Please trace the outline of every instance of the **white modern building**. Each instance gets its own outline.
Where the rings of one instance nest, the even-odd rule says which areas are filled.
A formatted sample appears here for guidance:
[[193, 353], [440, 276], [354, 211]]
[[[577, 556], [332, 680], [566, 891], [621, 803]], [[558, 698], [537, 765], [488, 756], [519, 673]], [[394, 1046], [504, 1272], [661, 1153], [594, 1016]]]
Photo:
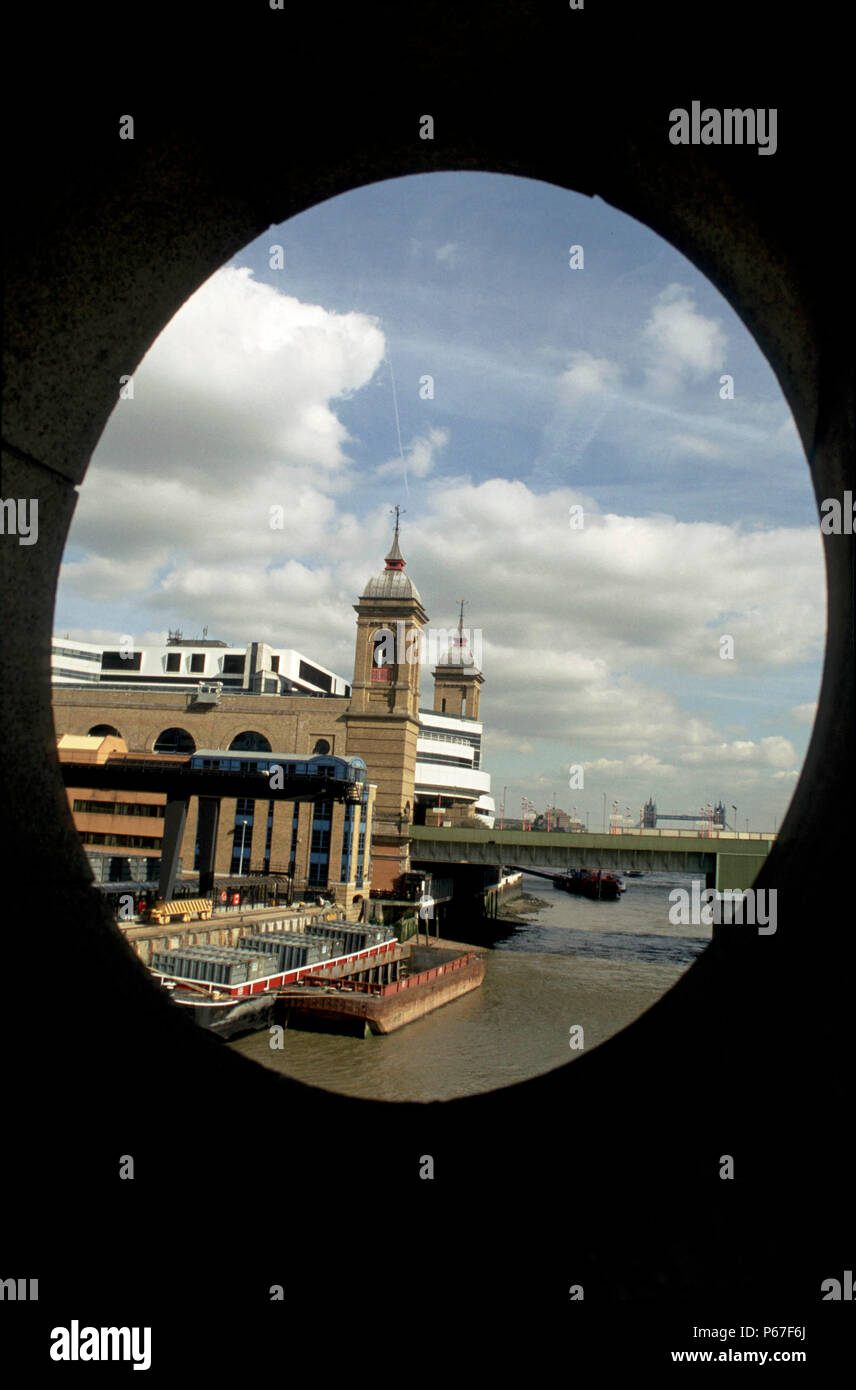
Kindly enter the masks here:
[[450, 715], [434, 710], [419, 710], [420, 729], [417, 741], [417, 758], [415, 774], [415, 793], [417, 803], [439, 809], [471, 803], [477, 819], [490, 828], [494, 826], [495, 804], [490, 792], [491, 782], [490, 775], [481, 769], [483, 723], [471, 718]]
[[224, 692], [281, 695], [351, 696], [351, 685], [336, 673], [311, 661], [295, 649], [281, 649], [262, 642], [251, 642], [240, 648], [207, 637], [186, 639], [179, 633], [171, 633], [165, 645], [94, 644], [53, 636], [51, 653], [52, 683], [59, 685], [98, 684], [101, 688], [194, 691], [203, 683], [220, 684]]

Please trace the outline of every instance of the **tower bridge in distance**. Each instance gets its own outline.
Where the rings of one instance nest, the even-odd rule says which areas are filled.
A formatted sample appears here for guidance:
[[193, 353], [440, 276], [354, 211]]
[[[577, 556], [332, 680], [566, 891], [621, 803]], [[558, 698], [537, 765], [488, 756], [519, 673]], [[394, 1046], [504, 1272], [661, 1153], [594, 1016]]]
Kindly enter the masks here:
[[580, 868], [621, 873], [630, 868], [665, 873], [689, 873], [704, 877], [706, 887], [721, 890], [749, 890], [775, 841], [774, 835], [740, 838], [732, 834], [626, 830], [618, 833], [550, 832], [412, 826], [410, 831], [413, 863], [421, 867], [461, 865], [485, 870], [485, 888], [498, 877], [502, 866], [512, 864], [525, 873], [527, 867], [553, 869], [559, 872]]
[[652, 796], [645, 804], [642, 811], [641, 827], [645, 829], [656, 829], [660, 820], [690, 822], [697, 826], [704, 822], [714, 829], [732, 829], [727, 824], [724, 804], [721, 800], [714, 806], [710, 806], [707, 812], [701, 808], [699, 812], [688, 814], [660, 813]]

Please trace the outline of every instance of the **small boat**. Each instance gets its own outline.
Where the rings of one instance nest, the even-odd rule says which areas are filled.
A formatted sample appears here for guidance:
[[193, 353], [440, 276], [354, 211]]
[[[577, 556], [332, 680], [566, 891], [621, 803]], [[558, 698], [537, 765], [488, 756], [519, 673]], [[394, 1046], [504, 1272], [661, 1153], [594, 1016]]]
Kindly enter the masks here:
[[602, 871], [589, 871], [579, 869], [570, 871], [566, 874], [553, 876], [556, 887], [573, 894], [579, 894], [595, 900], [616, 900], [625, 889], [625, 885], [614, 873]]

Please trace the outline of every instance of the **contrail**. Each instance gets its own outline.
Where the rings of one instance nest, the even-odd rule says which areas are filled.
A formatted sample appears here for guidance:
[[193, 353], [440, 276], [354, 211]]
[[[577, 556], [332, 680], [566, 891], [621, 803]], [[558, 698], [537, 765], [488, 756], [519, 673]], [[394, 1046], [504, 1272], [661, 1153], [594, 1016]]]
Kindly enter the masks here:
[[386, 360], [390, 368], [393, 398], [398, 444], [403, 467], [406, 493], [409, 493], [409, 487], [406, 462], [403, 450], [400, 427], [400, 422], [394, 373], [388, 348], [387, 346]]

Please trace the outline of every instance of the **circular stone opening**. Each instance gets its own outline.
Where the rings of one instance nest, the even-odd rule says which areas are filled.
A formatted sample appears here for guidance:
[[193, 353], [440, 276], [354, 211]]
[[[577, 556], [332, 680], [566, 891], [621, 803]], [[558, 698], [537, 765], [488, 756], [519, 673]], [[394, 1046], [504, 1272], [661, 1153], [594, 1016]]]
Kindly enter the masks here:
[[[762, 863], [791, 798], [812, 726], [824, 633], [820, 538], [797, 433], [771, 369], [733, 309], [679, 252], [631, 217], [552, 185], [498, 174], [421, 174], [364, 187], [312, 208], [260, 237], [205, 283], [163, 331], [137, 370], [134, 414], [118, 404], [96, 452], [71, 533], [56, 622], [85, 642], [75, 609], [95, 556], [121, 577], [123, 557], [104, 501], [120, 477], [152, 553], [138, 540], [132, 582], [104, 594], [99, 628], [148, 633], [166, 592], [183, 608], [170, 619], [217, 629], [237, 645], [281, 646], [277, 666], [260, 661], [283, 705], [348, 703], [357, 687], [349, 609], [389, 564], [393, 505], [401, 507], [400, 552], [427, 611], [419, 653], [419, 744], [399, 810], [416, 824], [408, 863], [432, 875], [432, 914], [397, 912], [398, 875], [351, 887], [350, 899], [393, 923], [485, 952], [488, 970], [481, 986], [387, 1036], [362, 1040], [287, 1031], [282, 1049], [264, 1031], [232, 1045], [264, 1065], [336, 1091], [385, 1099], [443, 1099], [507, 1085], [573, 1060], [633, 1022], [683, 975], [711, 937], [693, 888], [751, 888], [758, 865], [740, 869], [754, 842]], [[330, 818], [294, 827], [287, 873], [305, 856], [303, 892], [332, 894], [344, 871]], [[330, 741], [271, 722], [233, 738], [228, 749], [328, 753]], [[589, 870], [632, 875], [615, 901], [515, 873]], [[215, 746], [218, 712], [198, 709], [198, 726], [164, 728], [153, 750], [175, 754]], [[370, 686], [392, 685], [414, 665], [391, 624], [392, 660], [378, 660], [372, 632]], [[484, 897], [493, 870], [506, 882], [477, 926], [435, 888], [450, 878], [452, 902]], [[364, 755], [379, 786], [387, 771], [344, 718], [345, 751]], [[155, 418], [162, 446], [156, 461], [143, 452]], [[261, 686], [244, 695], [262, 706], [275, 695]], [[158, 549], [165, 527], [171, 536], [169, 568]], [[707, 860], [734, 860], [718, 881]], [[395, 769], [414, 756], [399, 739]], [[348, 260], [334, 254], [347, 226]], [[394, 605], [393, 586], [370, 597]]]

